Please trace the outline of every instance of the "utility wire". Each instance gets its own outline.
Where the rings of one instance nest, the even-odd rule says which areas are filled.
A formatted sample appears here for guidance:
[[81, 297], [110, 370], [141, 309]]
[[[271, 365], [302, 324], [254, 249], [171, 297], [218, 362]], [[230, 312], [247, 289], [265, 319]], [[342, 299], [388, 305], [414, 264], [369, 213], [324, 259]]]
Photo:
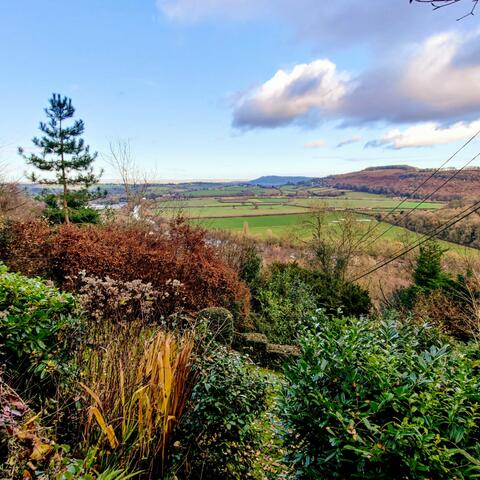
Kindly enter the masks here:
[[[373, 273], [418, 247], [462, 220], [470, 215], [479, 211], [480, 209], [480, 201], [477, 202], [453, 217], [447, 222], [437, 227], [432, 231], [427, 234], [421, 239], [408, 246], [393, 257], [378, 264], [366, 272], [350, 280], [353, 282], [357, 281]], [[452, 219], [461, 214], [460, 218], [454, 220]]]
[[[396, 206], [391, 210], [388, 213], [385, 218], [387, 218], [391, 215], [396, 211], [428, 182], [443, 168], [454, 158], [472, 142], [480, 135], [480, 130], [479, 130], [458, 149], [439, 167], [429, 176], [422, 182], [411, 192]], [[364, 242], [367, 237], [371, 236], [371, 234], [381, 223], [377, 223], [374, 227], [366, 231], [359, 240], [353, 247], [355, 248]]]
[[434, 190], [427, 195], [422, 201], [417, 204], [404, 215], [400, 218], [394, 223], [390, 225], [387, 229], [372, 240], [363, 248], [367, 248], [374, 243], [380, 238], [390, 231], [395, 227], [399, 225], [401, 221], [405, 220], [407, 218], [416, 210], [435, 194], [451, 181], [455, 178], [473, 162], [480, 156], [480, 152], [473, 157], [464, 165], [461, 168], [457, 170], [439, 186]]

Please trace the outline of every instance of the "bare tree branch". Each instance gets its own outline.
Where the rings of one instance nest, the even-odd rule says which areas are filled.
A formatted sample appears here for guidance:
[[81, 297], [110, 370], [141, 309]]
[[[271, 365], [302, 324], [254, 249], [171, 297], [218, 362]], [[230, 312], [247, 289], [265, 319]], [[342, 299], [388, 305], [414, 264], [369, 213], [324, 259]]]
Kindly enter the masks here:
[[9, 179], [7, 175], [7, 162], [0, 162], [0, 220], [14, 215], [15, 217], [19, 212], [28, 215], [29, 206], [30, 208], [33, 203], [26, 193], [21, 190], [17, 181]]
[[132, 152], [131, 146], [128, 140], [117, 139], [116, 141], [111, 141], [109, 147], [110, 153], [107, 157], [107, 162], [117, 171], [124, 188], [129, 211], [139, 214], [143, 206], [145, 198], [148, 189], [154, 178], [149, 179], [149, 175], [139, 168]]
[[[419, 3], [425, 3], [431, 5], [433, 8], [433, 10], [437, 10], [446, 7], [454, 5], [465, 0], [409, 0], [410, 4], [414, 2]], [[472, 0], [472, 7], [470, 11], [464, 15], [458, 18], [457, 21], [459, 21], [474, 15], [480, 0]]]

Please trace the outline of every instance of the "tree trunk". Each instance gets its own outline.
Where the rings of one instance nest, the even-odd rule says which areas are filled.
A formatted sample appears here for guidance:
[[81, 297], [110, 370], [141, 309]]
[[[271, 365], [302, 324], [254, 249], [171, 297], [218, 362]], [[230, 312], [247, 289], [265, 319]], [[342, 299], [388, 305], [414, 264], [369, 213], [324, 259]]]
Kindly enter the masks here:
[[[64, 217], [64, 221], [65, 225], [70, 223], [68, 210], [67, 195], [68, 191], [67, 190], [66, 178], [65, 177], [64, 168], [62, 168], [63, 182], [63, 205]], [[63, 153], [62, 156], [63, 158]], [[63, 159], [62, 162], [63, 164]]]
[[62, 172], [63, 194], [63, 205], [64, 221], [65, 225], [70, 223], [68, 209], [67, 195], [68, 191], [67, 186], [67, 181], [65, 171], [64, 157], [63, 138], [61, 121], [60, 120], [59, 130], [60, 134], [61, 148], [61, 168]]

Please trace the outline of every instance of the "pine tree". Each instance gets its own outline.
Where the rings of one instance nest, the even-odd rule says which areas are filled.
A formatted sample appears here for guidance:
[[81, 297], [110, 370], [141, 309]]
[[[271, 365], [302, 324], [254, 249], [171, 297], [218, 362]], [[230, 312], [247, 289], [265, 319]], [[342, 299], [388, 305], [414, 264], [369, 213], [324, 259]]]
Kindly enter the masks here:
[[34, 172], [27, 176], [32, 182], [44, 184], [59, 185], [63, 187], [60, 196], [61, 203], [63, 207], [63, 216], [65, 224], [70, 222], [68, 200], [74, 193], [69, 191], [70, 187], [83, 186], [83, 193], [91, 186], [97, 183], [101, 175], [95, 175], [93, 171], [93, 163], [97, 157], [97, 153], [91, 153], [89, 148], [81, 137], [85, 128], [83, 120], [75, 120], [72, 126], [65, 125], [66, 121], [73, 118], [75, 111], [70, 98], [62, 97], [58, 94], [53, 94], [49, 101], [50, 105], [44, 110], [49, 119], [47, 123], [41, 122], [39, 128], [44, 135], [40, 138], [34, 137], [32, 142], [40, 150], [40, 154], [26, 154], [23, 148], [19, 147], [19, 152], [28, 164], [44, 172], [53, 172], [53, 177], [39, 178]]
[[445, 285], [448, 280], [448, 277], [443, 270], [441, 262], [443, 256], [446, 251], [436, 240], [429, 240], [429, 241], [420, 246], [420, 251], [416, 262], [416, 266], [412, 276], [416, 286], [429, 290], [440, 288]]

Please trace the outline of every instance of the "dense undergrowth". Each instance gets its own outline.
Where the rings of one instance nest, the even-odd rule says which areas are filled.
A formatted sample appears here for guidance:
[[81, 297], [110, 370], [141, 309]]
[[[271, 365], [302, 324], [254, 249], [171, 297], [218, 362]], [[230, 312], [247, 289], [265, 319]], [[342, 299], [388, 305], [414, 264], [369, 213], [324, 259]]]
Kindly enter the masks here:
[[361, 478], [380, 479], [403, 478], [473, 478], [478, 475], [480, 467], [480, 375], [476, 355], [465, 349], [459, 349], [424, 326], [418, 327], [387, 318], [378, 322], [372, 322], [365, 319], [345, 318], [322, 322], [302, 338], [302, 358], [286, 370], [287, 383], [282, 400], [282, 410], [287, 444], [291, 446], [290, 459], [294, 464], [298, 476], [302, 478]]
[[[474, 478], [480, 476], [480, 373], [477, 341], [479, 284], [472, 270], [457, 278], [441, 269], [442, 252], [436, 244], [428, 244], [420, 251], [410, 286], [387, 299], [381, 311], [374, 311], [367, 291], [347, 281], [346, 268], [351, 254], [324, 243], [319, 234], [306, 267], [296, 263], [263, 266], [254, 244], [247, 240], [216, 247], [203, 232], [176, 221], [161, 231], [138, 225], [52, 226], [39, 222], [8, 224], [2, 229], [0, 256], [7, 266], [0, 266], [0, 479], [88, 480], [159, 479], [387, 478], [391, 479]], [[245, 356], [232, 350], [237, 334], [248, 330], [263, 332], [270, 342], [294, 345], [299, 350], [280, 373], [265, 372]]]

